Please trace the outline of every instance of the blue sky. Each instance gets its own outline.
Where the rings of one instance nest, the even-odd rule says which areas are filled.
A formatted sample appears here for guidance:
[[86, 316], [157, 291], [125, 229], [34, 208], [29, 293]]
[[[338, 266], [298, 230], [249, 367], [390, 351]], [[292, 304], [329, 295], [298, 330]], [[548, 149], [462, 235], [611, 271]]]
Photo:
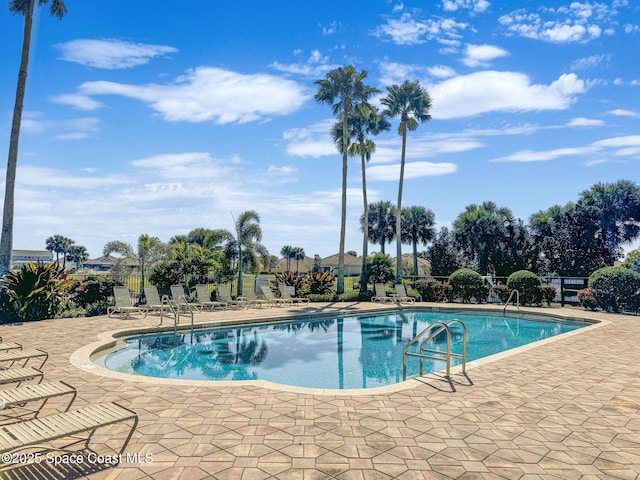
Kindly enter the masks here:
[[[197, 227], [233, 229], [232, 216], [253, 208], [262, 216], [263, 244], [275, 255], [285, 245], [302, 246], [308, 255], [328, 256], [339, 251], [341, 160], [328, 134], [334, 121], [330, 108], [314, 102], [315, 81], [337, 66], [351, 65], [369, 71], [368, 83], [380, 89], [405, 80], [419, 81], [433, 99], [432, 120], [409, 135], [403, 206], [418, 205], [433, 209], [438, 226], [448, 226], [467, 205], [492, 200], [526, 222], [533, 212], [577, 199], [580, 193], [598, 181], [640, 180], [640, 71], [636, 60], [640, 41], [640, 8], [634, 2], [619, 0], [598, 2], [451, 0], [429, 2], [351, 1], [298, 2], [294, 11], [288, 1], [194, 2], [187, 8], [165, 2], [79, 2], [67, 0], [68, 14], [61, 22], [49, 16], [46, 7], [36, 16], [21, 138], [16, 193], [14, 248], [43, 249], [47, 236], [60, 233], [87, 247], [92, 258], [99, 256], [105, 243], [114, 239], [134, 243], [142, 232], [166, 240]], [[0, 140], [7, 153], [23, 27], [22, 18], [5, 10], [0, 16], [0, 38], [5, 46], [0, 64]], [[396, 120], [391, 132], [376, 137], [377, 151], [367, 167], [369, 202], [397, 199], [400, 151]], [[362, 203], [359, 159], [349, 163], [347, 236], [346, 249], [361, 252], [359, 225]]]

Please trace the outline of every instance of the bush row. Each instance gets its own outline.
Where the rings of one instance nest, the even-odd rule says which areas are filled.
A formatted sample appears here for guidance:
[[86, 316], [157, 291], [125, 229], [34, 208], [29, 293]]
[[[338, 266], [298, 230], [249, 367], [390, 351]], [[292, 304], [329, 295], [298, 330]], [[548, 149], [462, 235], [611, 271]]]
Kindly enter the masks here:
[[593, 272], [588, 281], [588, 288], [582, 290], [578, 292], [578, 300], [583, 307], [590, 310], [595, 310], [599, 308], [605, 311], [614, 312], [618, 312], [626, 310], [637, 312], [640, 307], [640, 274], [623, 266], [615, 266], [611, 267], [605, 267]]

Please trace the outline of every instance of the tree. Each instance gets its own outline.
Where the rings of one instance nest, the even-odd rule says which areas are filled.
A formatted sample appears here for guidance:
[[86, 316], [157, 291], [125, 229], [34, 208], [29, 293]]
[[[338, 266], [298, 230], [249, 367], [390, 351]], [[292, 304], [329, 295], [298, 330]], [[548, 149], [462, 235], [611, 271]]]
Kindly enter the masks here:
[[242, 249], [244, 248], [246, 252], [251, 253], [258, 247], [258, 243], [262, 238], [262, 231], [259, 224], [260, 220], [260, 215], [255, 211], [252, 210], [243, 212], [239, 215], [237, 221], [234, 217], [234, 222], [236, 233], [235, 243], [237, 250], [237, 256], [238, 260], [237, 265], [238, 271], [237, 294], [242, 296], [243, 288], [242, 278], [243, 270], [243, 253]]
[[[422, 88], [418, 82], [405, 81], [401, 86], [393, 85], [387, 88], [388, 93], [386, 97], [382, 98], [381, 102], [386, 108], [383, 113], [391, 118], [400, 117], [399, 133], [402, 137], [402, 143], [398, 197], [396, 209], [399, 213], [403, 210], [401, 206], [405, 164], [407, 131], [415, 131], [419, 124], [430, 120], [431, 99], [427, 91]], [[396, 217], [396, 239], [397, 243], [396, 270], [396, 281], [400, 283], [402, 276], [401, 215]]]
[[80, 265], [88, 260], [89, 256], [86, 247], [78, 245], [71, 245], [67, 251], [66, 258], [70, 261], [75, 263], [75, 269], [78, 270]]
[[452, 237], [449, 231], [446, 227], [442, 227], [440, 231], [428, 248], [428, 257], [430, 264], [431, 275], [436, 276], [448, 276], [461, 267], [458, 251], [454, 246]]
[[[4, 205], [3, 210], [2, 231], [0, 239], [0, 277], [10, 271], [13, 243], [14, 196], [20, 131], [27, 77], [33, 17], [36, 0], [9, 0], [9, 11], [24, 15], [24, 22], [22, 48], [13, 115], [6, 175]], [[68, 10], [62, 0], [52, 0], [50, 10], [52, 16], [62, 19]], [[38, 0], [38, 5], [45, 5], [49, 0]]]
[[108, 256], [112, 253], [117, 253], [126, 257], [133, 258], [138, 261], [141, 275], [139, 298], [141, 300], [144, 292], [145, 274], [148, 267], [150, 266], [162, 256], [165, 250], [164, 244], [156, 237], [151, 237], [147, 234], [141, 234], [138, 239], [137, 245], [137, 249], [125, 242], [119, 241], [111, 241], [104, 245], [103, 252], [103, 256]]
[[59, 265], [59, 258], [60, 254], [63, 254], [63, 269], [66, 265], [66, 258], [64, 257], [69, 249], [74, 243], [74, 241], [62, 235], [57, 234], [50, 237], [45, 240], [47, 250], [56, 254], [56, 264]]
[[459, 215], [453, 224], [454, 229], [453, 234], [455, 242], [476, 265], [477, 271], [483, 275], [487, 275], [489, 266], [507, 235], [506, 226], [514, 222], [513, 213], [507, 208], [499, 207], [493, 202], [488, 201], [480, 205], [472, 204], [466, 207], [465, 211]]
[[304, 248], [300, 247], [294, 247], [293, 258], [296, 262], [296, 272], [300, 271], [299, 270], [299, 262], [300, 260], [304, 260], [305, 256]]
[[197, 244], [210, 250], [221, 249], [221, 245], [234, 239], [232, 233], [224, 229], [217, 229], [195, 228], [187, 234], [186, 240], [188, 243]]
[[413, 262], [413, 276], [418, 276], [417, 257], [418, 259], [417, 244], [419, 242], [425, 245], [434, 238], [435, 232], [434, 226], [435, 222], [435, 217], [433, 211], [424, 208], [420, 206], [414, 206], [402, 209], [402, 238], [403, 242], [412, 244]]
[[[363, 236], [363, 250], [361, 266], [362, 275], [360, 277], [360, 292], [365, 294], [367, 289], [366, 278], [366, 271], [368, 251], [368, 228], [369, 218], [366, 179], [366, 163], [370, 161], [372, 155], [375, 151], [375, 144], [368, 135], [377, 135], [382, 132], [390, 130], [390, 124], [384, 116], [379, 113], [378, 109], [365, 103], [355, 105], [354, 113], [348, 120], [349, 136], [355, 140], [348, 149], [348, 154], [352, 156], [360, 155], [361, 161], [362, 183], [364, 211], [362, 218], [364, 221], [362, 226]], [[334, 141], [339, 142], [340, 148], [343, 144], [343, 124], [339, 122], [334, 126]]]
[[294, 247], [290, 246], [286, 245], [288, 246], [283, 246], [280, 252], [280, 253], [286, 260], [286, 271], [289, 272], [290, 270], [290, 262], [294, 255]]
[[314, 98], [320, 103], [331, 105], [333, 113], [342, 120], [343, 136], [338, 148], [343, 157], [342, 166], [341, 225], [339, 247], [337, 294], [344, 294], [344, 251], [346, 227], [347, 177], [349, 134], [348, 121], [353, 112], [355, 105], [359, 103], [367, 103], [371, 95], [377, 92], [377, 89], [364, 85], [363, 81], [369, 73], [364, 70], [358, 73], [352, 65], [346, 67], [339, 67], [327, 73], [325, 79], [318, 80], [314, 83], [320, 87]]
[[[369, 205], [368, 212], [368, 240], [375, 244], [379, 242], [381, 249], [381, 253], [385, 254], [385, 244], [391, 242], [395, 237], [395, 209], [391, 202], [387, 201], [380, 201]], [[363, 231], [367, 231], [364, 228], [364, 214], [360, 220]]]

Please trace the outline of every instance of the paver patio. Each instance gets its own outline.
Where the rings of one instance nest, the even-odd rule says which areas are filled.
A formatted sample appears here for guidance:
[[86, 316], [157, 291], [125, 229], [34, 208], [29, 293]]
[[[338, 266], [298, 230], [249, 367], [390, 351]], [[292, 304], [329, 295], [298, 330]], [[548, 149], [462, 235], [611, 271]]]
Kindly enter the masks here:
[[[99, 334], [125, 328], [157, 325], [158, 316], [124, 320], [101, 317], [43, 321], [14, 326], [0, 326], [0, 333], [6, 340], [49, 351], [50, 357], [44, 368], [46, 380], [65, 380], [79, 390], [75, 407], [95, 402], [116, 401], [138, 412], [141, 419], [125, 456], [117, 467], [102, 458], [54, 465], [44, 460], [39, 464], [3, 466], [2, 479], [71, 478], [112, 479], [380, 479], [637, 479], [640, 472], [640, 317], [604, 314], [566, 308], [541, 310], [577, 317], [607, 320], [603, 326], [565, 335], [486, 363], [480, 362], [468, 370], [468, 380], [458, 373], [454, 393], [439, 375], [411, 382], [407, 388], [367, 391], [357, 394], [275, 388], [243, 383], [168, 382], [130, 376], [125, 380], [96, 373], [99, 369], [82, 360], [85, 353], [75, 351], [98, 340]], [[320, 311], [327, 313], [348, 310], [354, 312], [381, 307], [366, 303], [199, 313], [195, 321], [234, 320]], [[108, 453], [108, 446], [120, 445], [127, 428], [110, 427], [94, 435], [94, 451]], [[43, 413], [57, 406], [53, 402]]]

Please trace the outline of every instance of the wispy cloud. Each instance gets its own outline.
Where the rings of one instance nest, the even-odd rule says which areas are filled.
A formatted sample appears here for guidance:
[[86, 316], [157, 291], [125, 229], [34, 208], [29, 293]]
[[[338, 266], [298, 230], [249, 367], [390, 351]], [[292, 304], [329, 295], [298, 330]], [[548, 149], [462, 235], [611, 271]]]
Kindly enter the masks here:
[[509, 52], [499, 47], [485, 44], [483, 45], [478, 45], [468, 44], [465, 49], [465, 56], [462, 61], [466, 65], [470, 67], [476, 67], [480, 66], [485, 67], [489, 65], [491, 60], [509, 55]]
[[[405, 165], [404, 179], [412, 179], [430, 176], [435, 176], [453, 174], [458, 170], [458, 166], [454, 163], [439, 163], [421, 161], [407, 162]], [[399, 178], [399, 165], [379, 165], [367, 168], [367, 176], [370, 181], [397, 181]]]
[[322, 55], [319, 50], [313, 50], [307, 60], [303, 62], [299, 62], [288, 64], [284, 64], [276, 61], [270, 64], [269, 67], [281, 72], [295, 74], [310, 77], [321, 77], [331, 70], [337, 68], [338, 64], [331, 64], [329, 61], [329, 57]]
[[483, 12], [489, 8], [490, 2], [483, 0], [443, 0], [442, 3], [443, 10], [448, 11], [456, 11], [460, 9], [468, 9], [474, 12]]
[[567, 125], [573, 127], [582, 127], [601, 126], [605, 124], [605, 122], [601, 120], [597, 119], [591, 119], [583, 117], [579, 117], [571, 120]]
[[61, 52], [61, 60], [77, 63], [85, 66], [103, 69], [124, 69], [148, 63], [152, 58], [177, 52], [176, 47], [128, 42], [115, 39], [79, 39], [55, 45]]
[[615, 116], [632, 117], [639, 117], [640, 113], [633, 111], [625, 109], [615, 109], [607, 112], [607, 113]]
[[571, 63], [570, 68], [572, 71], [577, 70], [583, 70], [592, 69], [598, 66], [611, 60], [611, 54], [600, 54], [581, 58], [576, 60]]
[[253, 74], [244, 74], [224, 69], [209, 67], [200, 67], [188, 72], [171, 83], [139, 85], [102, 81], [85, 82], [78, 87], [78, 95], [86, 97], [105, 95], [117, 95], [142, 101], [162, 116], [165, 120], [175, 122], [180, 121], [196, 123], [208, 121], [212, 121], [218, 124], [239, 123], [264, 120], [273, 115], [285, 115], [298, 110], [309, 97], [304, 87], [294, 81], [280, 77], [261, 73]]
[[467, 28], [468, 24], [458, 22], [450, 18], [441, 18], [422, 20], [417, 19], [408, 12], [404, 12], [398, 17], [391, 17], [387, 18], [386, 23], [378, 27], [373, 31], [373, 35], [384, 40], [389, 40], [398, 45], [413, 45], [423, 43], [429, 40], [435, 40], [448, 46], [456, 46], [460, 44], [460, 31]]

